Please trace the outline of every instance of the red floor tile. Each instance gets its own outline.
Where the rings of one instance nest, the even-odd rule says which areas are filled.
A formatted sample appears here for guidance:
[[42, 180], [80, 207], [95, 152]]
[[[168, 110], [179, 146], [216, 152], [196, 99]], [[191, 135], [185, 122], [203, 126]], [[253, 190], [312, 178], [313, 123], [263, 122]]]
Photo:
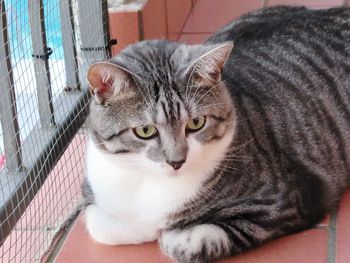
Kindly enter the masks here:
[[[122, 263], [126, 262], [153, 263], [169, 263], [173, 262], [160, 251], [157, 242], [140, 245], [120, 246], [107, 246], [98, 244], [91, 240], [86, 231], [82, 216], [79, 216], [55, 262], [58, 263], [78, 263], [101, 262], [107, 263], [109, 262]], [[268, 243], [261, 247], [234, 257], [220, 261], [222, 263], [278, 263], [282, 262], [285, 263], [304, 262], [305, 255], [308, 255], [308, 263], [314, 263], [325, 262], [327, 247], [327, 231], [322, 229], [313, 229], [307, 231], [281, 238]]]
[[0, 248], [0, 262], [11, 262], [15, 263], [30, 262], [39, 262], [40, 258], [44, 252], [50, 245], [50, 241], [58, 227], [64, 222], [67, 217], [81, 200], [80, 197], [80, 187], [82, 179], [84, 166], [84, 157], [86, 136], [82, 134], [77, 134], [60, 159], [48, 176], [21, 218], [16, 224], [14, 229]]
[[143, 23], [143, 31], [144, 39], [164, 39], [167, 37], [166, 14], [166, 6], [164, 0], [148, 0], [147, 4], [146, 4], [142, 13], [142, 19], [139, 23]]
[[65, 220], [67, 211], [67, 204], [73, 206], [79, 202], [80, 202], [80, 185], [82, 181], [85, 167], [85, 160], [84, 155], [85, 149], [86, 135], [77, 134], [49, 175], [40, 189], [33, 199], [20, 220], [17, 223], [15, 228], [18, 230], [39, 230], [45, 228], [56, 228]]
[[191, 13], [188, 19], [183, 31], [192, 33], [205, 32], [214, 32], [232, 20], [247, 12], [261, 8], [262, 0], [252, 0], [248, 1], [232, 0], [198, 0]]
[[124, 48], [131, 43], [137, 42], [140, 38], [140, 33], [141, 35], [139, 24], [140, 23], [139, 19], [138, 12], [118, 12], [110, 11], [109, 13], [110, 35], [112, 39], [118, 39], [118, 45], [112, 45], [112, 52], [113, 56], [120, 52]]
[[180, 33], [168, 33], [168, 39], [174, 41], [178, 41], [179, 37], [180, 37]]
[[350, 261], [350, 191], [348, 191], [342, 199], [341, 203], [340, 204], [340, 209], [338, 213], [337, 223], [337, 227], [336, 231], [337, 235], [336, 250], [336, 262], [339, 263], [349, 263]]
[[182, 34], [179, 39], [179, 42], [182, 42], [188, 44], [197, 44], [202, 43], [212, 34]]
[[192, 6], [192, 1], [190, 0], [166, 0], [167, 15], [168, 27], [168, 33], [179, 33], [181, 32], [184, 25], [191, 10]]
[[33, 231], [12, 231], [10, 235], [6, 239], [4, 243], [0, 248], [0, 261], [5, 263], [9, 262], [14, 263], [40, 262], [40, 258], [47, 248], [54, 233], [53, 231], [42, 231], [37, 230]]

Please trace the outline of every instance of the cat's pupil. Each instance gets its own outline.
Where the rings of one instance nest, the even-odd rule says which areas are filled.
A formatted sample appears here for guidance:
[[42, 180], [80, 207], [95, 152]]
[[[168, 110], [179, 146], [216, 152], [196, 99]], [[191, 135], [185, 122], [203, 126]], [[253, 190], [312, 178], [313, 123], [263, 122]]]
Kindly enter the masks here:
[[193, 118], [193, 123], [196, 127], [198, 125], [199, 121], [196, 117], [194, 120]]
[[146, 126], [144, 127], [143, 128], [143, 133], [146, 134], [147, 134], [148, 130], [148, 127]]

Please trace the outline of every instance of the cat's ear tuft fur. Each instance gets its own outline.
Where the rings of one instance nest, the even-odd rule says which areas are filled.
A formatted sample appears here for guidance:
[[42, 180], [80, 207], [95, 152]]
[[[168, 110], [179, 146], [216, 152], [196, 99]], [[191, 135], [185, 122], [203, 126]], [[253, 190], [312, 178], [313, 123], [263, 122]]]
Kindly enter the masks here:
[[215, 46], [210, 50], [201, 56], [192, 64], [191, 68], [192, 74], [191, 78], [200, 85], [204, 86], [209, 85], [209, 86], [214, 85], [220, 82], [223, 68], [233, 48], [233, 42], [227, 42], [219, 45]]
[[112, 63], [108, 62], [98, 62], [91, 65], [88, 70], [87, 77], [90, 86], [90, 90], [95, 99], [98, 103], [103, 104], [109, 99], [113, 96], [119, 96], [126, 93], [126, 92], [131, 91], [130, 86], [131, 73], [124, 68]]

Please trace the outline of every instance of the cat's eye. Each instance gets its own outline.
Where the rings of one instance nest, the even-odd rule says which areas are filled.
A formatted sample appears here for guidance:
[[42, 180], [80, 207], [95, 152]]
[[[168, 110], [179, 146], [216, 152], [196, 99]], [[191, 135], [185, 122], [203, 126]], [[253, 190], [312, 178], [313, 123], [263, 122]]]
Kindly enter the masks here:
[[190, 120], [187, 124], [186, 129], [186, 131], [191, 132], [195, 132], [199, 130], [204, 127], [204, 126], [206, 122], [206, 118], [204, 116], [201, 116], [194, 118]]
[[142, 139], [151, 139], [157, 134], [157, 130], [154, 126], [148, 125], [146, 126], [140, 126], [133, 129], [134, 134], [139, 138]]

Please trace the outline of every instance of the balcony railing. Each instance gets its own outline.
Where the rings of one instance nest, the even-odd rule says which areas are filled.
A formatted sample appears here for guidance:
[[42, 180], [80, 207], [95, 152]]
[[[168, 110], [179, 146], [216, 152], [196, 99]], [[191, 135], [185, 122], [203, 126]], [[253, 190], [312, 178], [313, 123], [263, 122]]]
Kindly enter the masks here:
[[91, 62], [109, 57], [110, 51], [110, 45], [107, 9], [107, 0], [0, 0], [0, 119], [1, 123], [0, 136], [0, 244], [2, 244], [14, 227], [77, 132], [84, 122], [87, 115], [87, 108], [89, 101], [89, 94], [85, 77], [86, 69]]

